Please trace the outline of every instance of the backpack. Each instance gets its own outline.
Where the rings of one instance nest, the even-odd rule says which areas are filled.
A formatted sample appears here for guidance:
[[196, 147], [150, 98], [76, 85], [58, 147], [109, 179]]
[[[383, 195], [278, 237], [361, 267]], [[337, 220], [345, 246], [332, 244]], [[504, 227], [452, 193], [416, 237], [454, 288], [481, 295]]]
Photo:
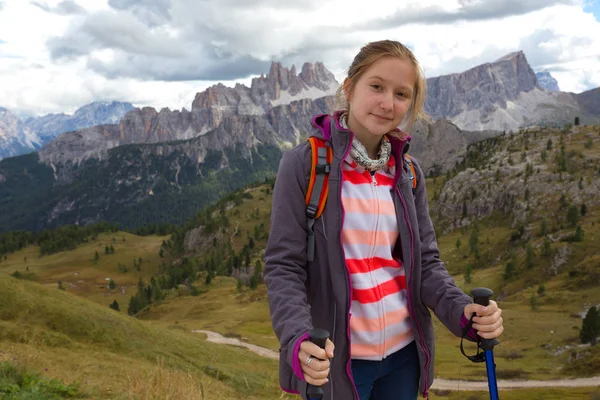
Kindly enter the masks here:
[[[329, 184], [328, 177], [331, 169], [332, 155], [332, 148], [327, 145], [327, 140], [322, 138], [314, 137], [310, 137], [308, 140], [311, 146], [311, 153], [312, 157], [311, 164], [310, 177], [305, 200], [307, 206], [306, 210], [308, 234], [307, 259], [310, 262], [314, 261], [315, 251], [315, 243], [314, 228], [315, 220], [320, 217], [325, 207], [328, 195]], [[404, 158], [408, 167], [409, 179], [413, 181], [413, 196], [415, 193], [417, 182], [415, 168], [408, 154], [404, 154]]]

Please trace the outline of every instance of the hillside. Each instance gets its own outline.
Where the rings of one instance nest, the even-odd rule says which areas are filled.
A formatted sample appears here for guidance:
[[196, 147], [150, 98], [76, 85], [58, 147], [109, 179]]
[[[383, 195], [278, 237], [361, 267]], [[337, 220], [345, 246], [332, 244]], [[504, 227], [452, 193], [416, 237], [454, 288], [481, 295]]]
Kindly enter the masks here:
[[[83, 394], [78, 398], [137, 399], [209, 399], [223, 400], [280, 398], [279, 391], [276, 363], [235, 347], [221, 346], [206, 342], [201, 335], [182, 331], [177, 324], [164, 328], [151, 325], [69, 293], [5, 276], [0, 274], [0, 365], [13, 365], [17, 370], [40, 374], [40, 382], [55, 379]], [[53, 398], [47, 393], [38, 393], [36, 399]], [[50, 386], [38, 383], [38, 388]]]
[[[106, 306], [116, 300], [122, 309], [126, 310], [130, 299], [135, 293], [138, 280], [147, 281], [160, 270], [161, 263], [171, 262], [169, 257], [160, 258], [159, 254], [162, 241], [168, 240], [168, 236], [138, 236], [124, 232], [102, 233], [70, 251], [63, 251], [48, 255], [40, 255], [40, 246], [30, 246], [20, 251], [8, 255], [0, 261], [0, 276], [18, 273], [26, 279], [34, 281], [47, 287], [57, 288], [59, 280], [66, 291]], [[110, 278], [115, 282], [115, 289], [109, 289]], [[107, 254], [106, 247], [112, 247], [114, 252]], [[94, 259], [97, 251], [98, 259]]]

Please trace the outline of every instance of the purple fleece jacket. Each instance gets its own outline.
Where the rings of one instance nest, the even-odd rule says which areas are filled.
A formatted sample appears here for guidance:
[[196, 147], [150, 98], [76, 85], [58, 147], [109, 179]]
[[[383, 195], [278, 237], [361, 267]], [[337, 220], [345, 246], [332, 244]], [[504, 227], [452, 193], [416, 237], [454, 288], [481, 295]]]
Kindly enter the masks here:
[[[324, 114], [314, 117], [312, 135], [326, 138], [334, 151], [329, 180], [329, 190], [326, 208], [314, 227], [316, 242], [315, 258], [313, 262], [307, 262], [307, 225], [305, 197], [310, 175], [311, 151], [308, 141], [283, 154], [274, 187], [270, 233], [264, 259], [264, 278], [267, 288], [272, 325], [280, 343], [280, 385], [286, 392], [299, 393], [305, 399], [307, 385], [303, 378], [298, 355], [299, 344], [307, 338], [308, 331], [314, 327], [328, 330], [336, 347], [328, 383], [323, 388], [326, 399], [358, 400], [350, 367], [350, 334], [349, 327], [351, 295], [350, 279], [346, 268], [341, 236], [344, 216], [341, 200], [341, 164], [350, 150], [353, 137], [352, 132], [341, 127], [337, 119]], [[435, 348], [430, 309], [450, 331], [460, 337], [466, 321], [463, 314], [465, 305], [472, 303], [472, 299], [457, 287], [439, 257], [439, 251], [429, 212], [424, 175], [417, 161], [412, 157], [418, 182], [415, 194], [402, 155], [408, 150], [410, 138], [405, 141], [391, 138], [394, 159], [399, 160], [392, 197], [395, 204], [399, 235], [394, 254], [406, 265], [408, 304], [418, 350], [421, 373], [419, 389], [426, 399], [433, 380], [433, 369]], [[474, 339], [473, 331], [467, 338]]]

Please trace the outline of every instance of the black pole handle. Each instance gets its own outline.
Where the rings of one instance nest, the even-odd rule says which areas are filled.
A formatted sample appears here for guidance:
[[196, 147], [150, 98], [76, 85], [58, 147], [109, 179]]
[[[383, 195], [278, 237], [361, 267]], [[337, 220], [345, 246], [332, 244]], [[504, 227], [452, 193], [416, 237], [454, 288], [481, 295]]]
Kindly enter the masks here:
[[[318, 328], [315, 328], [309, 331], [309, 340], [321, 348], [325, 349], [327, 341], [329, 337], [329, 332], [326, 330]], [[324, 392], [321, 387], [308, 384], [306, 393], [309, 400], [322, 400]]]
[[[473, 297], [476, 304], [478, 304], [488, 307], [490, 298], [493, 296], [494, 292], [488, 288], [481, 287], [472, 289], [471, 293]], [[484, 350], [492, 350], [495, 345], [500, 343], [495, 339], [489, 339], [481, 338], [481, 348]]]

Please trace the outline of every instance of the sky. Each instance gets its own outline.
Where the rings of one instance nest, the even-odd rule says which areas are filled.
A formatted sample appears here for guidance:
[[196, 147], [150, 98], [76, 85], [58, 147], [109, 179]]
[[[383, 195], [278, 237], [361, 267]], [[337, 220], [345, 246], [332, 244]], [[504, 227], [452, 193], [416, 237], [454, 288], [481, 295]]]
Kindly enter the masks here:
[[341, 83], [354, 56], [363, 45], [372, 40], [393, 39], [402, 42], [412, 49], [428, 77], [461, 72], [486, 62], [492, 62], [514, 51], [522, 50], [534, 71], [547, 70], [557, 79], [561, 90], [577, 93], [600, 86], [600, 0], [215, 0], [0, 0], [0, 105], [21, 116], [29, 116], [63, 112], [70, 114], [79, 107], [94, 101], [128, 101], [139, 107], [190, 109], [195, 94], [218, 82], [231, 86], [238, 82], [249, 85], [251, 78], [268, 72], [272, 60], [300, 70], [302, 63], [322, 61]]

